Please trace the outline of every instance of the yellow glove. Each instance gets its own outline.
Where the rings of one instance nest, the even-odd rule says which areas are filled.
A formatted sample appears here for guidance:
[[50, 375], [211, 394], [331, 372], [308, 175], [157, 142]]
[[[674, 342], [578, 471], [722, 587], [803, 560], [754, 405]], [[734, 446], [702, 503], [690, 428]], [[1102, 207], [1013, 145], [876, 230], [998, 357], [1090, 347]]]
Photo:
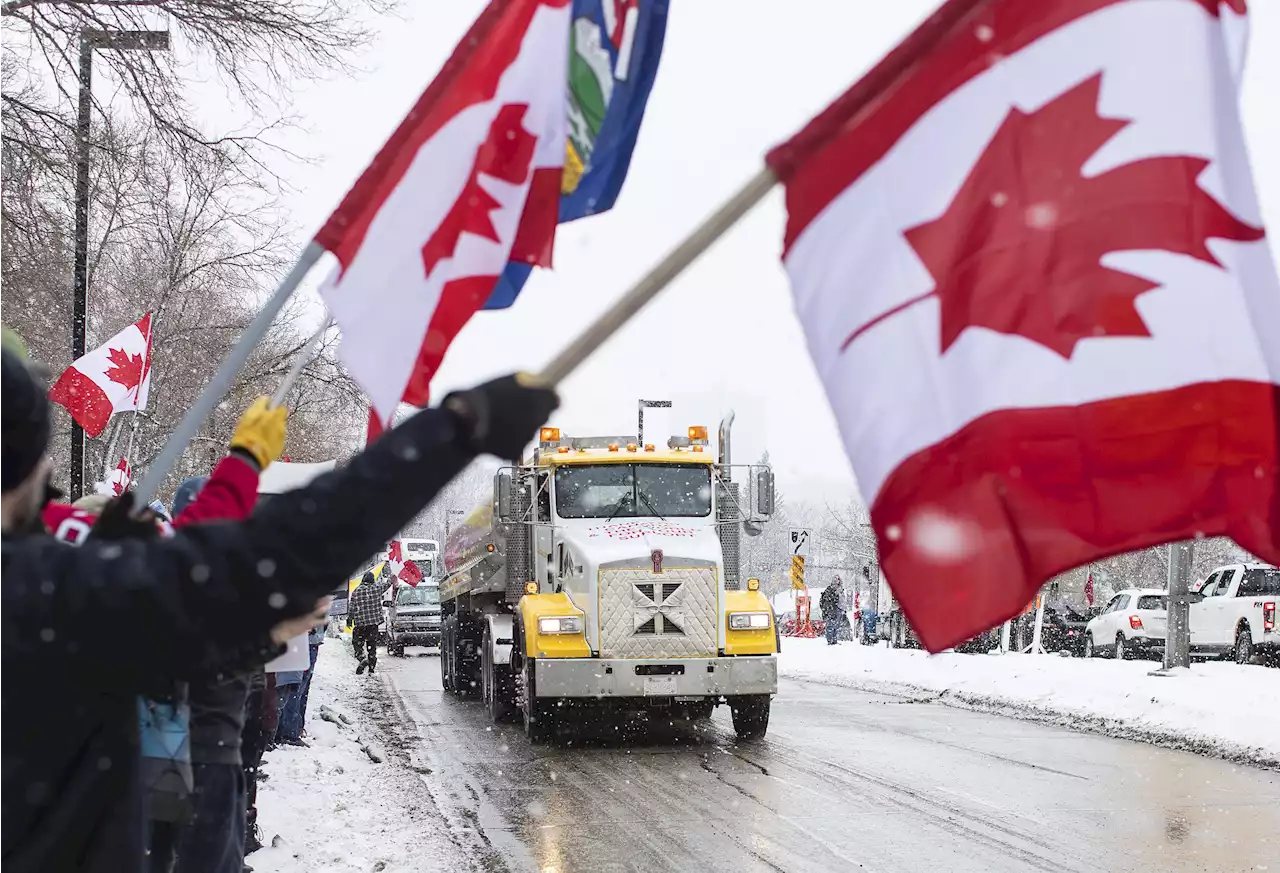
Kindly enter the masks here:
[[260, 469], [264, 469], [283, 452], [286, 438], [287, 409], [283, 406], [271, 407], [269, 398], [262, 395], [241, 416], [230, 444], [230, 448], [245, 451], [257, 461]]

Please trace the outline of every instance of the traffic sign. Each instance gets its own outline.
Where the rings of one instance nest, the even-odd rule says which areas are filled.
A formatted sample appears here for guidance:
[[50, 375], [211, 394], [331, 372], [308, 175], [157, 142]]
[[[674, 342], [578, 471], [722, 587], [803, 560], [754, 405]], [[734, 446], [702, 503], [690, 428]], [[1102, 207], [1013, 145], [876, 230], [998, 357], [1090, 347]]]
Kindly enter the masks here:
[[790, 540], [793, 556], [809, 557], [810, 553], [810, 548], [812, 538], [810, 529], [790, 529]]

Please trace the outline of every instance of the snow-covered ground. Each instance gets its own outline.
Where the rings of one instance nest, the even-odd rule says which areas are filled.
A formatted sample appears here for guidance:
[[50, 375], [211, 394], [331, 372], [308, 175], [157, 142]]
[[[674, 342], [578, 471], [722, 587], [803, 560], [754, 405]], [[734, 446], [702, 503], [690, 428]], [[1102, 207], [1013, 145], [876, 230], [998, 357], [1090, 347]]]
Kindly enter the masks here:
[[[269, 778], [259, 788], [258, 809], [265, 847], [245, 859], [256, 873], [354, 873], [473, 869], [454, 843], [416, 773], [393, 751], [388, 751], [366, 711], [379, 680], [354, 675], [354, 660], [347, 639], [328, 639], [322, 647], [309, 697], [307, 725], [309, 748], [281, 747], [268, 753], [265, 768]], [[321, 717], [322, 706], [348, 717], [353, 724], [340, 726]], [[385, 762], [376, 764], [364, 749], [369, 746]]]
[[1160, 665], [1153, 661], [1087, 660], [1054, 656], [942, 654], [931, 656], [922, 651], [898, 650], [845, 643], [829, 648], [823, 640], [784, 638], [779, 668], [784, 677], [898, 694], [923, 692], [936, 694], [938, 701], [1149, 741], [1269, 766], [1280, 766], [1280, 669], [1215, 662], [1194, 664], [1190, 670], [1169, 677], [1148, 675]]

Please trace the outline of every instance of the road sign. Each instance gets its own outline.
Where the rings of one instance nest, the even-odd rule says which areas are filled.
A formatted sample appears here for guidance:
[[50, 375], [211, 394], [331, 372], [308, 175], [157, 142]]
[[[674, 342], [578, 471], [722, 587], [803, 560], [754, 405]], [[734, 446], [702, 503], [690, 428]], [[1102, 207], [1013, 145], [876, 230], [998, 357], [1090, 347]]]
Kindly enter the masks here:
[[792, 564], [790, 574], [792, 585], [794, 589], [803, 589], [806, 587], [805, 578], [805, 557], [797, 555], [792, 557]]
[[790, 529], [790, 541], [793, 556], [809, 557], [810, 553], [810, 547], [812, 538], [810, 529]]

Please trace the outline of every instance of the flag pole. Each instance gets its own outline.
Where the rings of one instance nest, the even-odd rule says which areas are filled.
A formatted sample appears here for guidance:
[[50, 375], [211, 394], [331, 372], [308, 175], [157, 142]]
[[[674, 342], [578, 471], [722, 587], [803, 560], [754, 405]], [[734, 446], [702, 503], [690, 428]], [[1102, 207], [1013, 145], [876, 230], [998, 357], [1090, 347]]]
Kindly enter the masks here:
[[165, 444], [136, 491], [135, 506], [144, 507], [154, 498], [165, 478], [213, 409], [230, 388], [253, 349], [261, 340], [280, 311], [309, 271], [326, 251], [314, 240], [305, 247], [295, 263], [273, 294], [255, 317]]
[[538, 374], [539, 380], [550, 386], [559, 384], [748, 212], [776, 185], [777, 179], [771, 170], [765, 166], [725, 203], [563, 350]]
[[307, 364], [314, 360], [316, 350], [324, 335], [332, 324], [331, 318], [322, 325], [298, 353], [290, 370], [280, 384], [273, 395], [270, 403], [272, 407], [280, 406], [291, 388], [296, 381]]

